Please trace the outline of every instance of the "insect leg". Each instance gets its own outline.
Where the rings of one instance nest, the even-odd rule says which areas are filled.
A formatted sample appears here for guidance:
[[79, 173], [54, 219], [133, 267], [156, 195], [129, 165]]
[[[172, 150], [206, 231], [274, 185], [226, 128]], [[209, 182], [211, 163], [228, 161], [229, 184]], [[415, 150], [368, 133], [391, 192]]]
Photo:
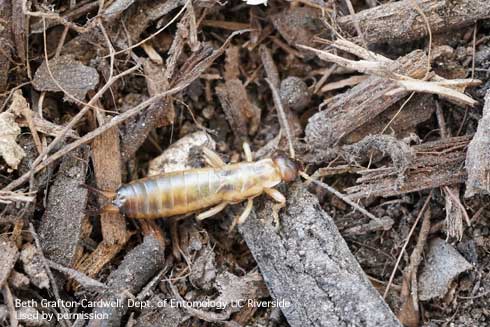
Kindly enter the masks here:
[[277, 190], [272, 188], [266, 188], [265, 187], [264, 192], [271, 197], [277, 202], [273, 207], [273, 211], [272, 213], [274, 221], [276, 224], [276, 226], [279, 226], [279, 211], [286, 206], [286, 199], [284, 195]]
[[211, 208], [210, 209], [199, 214], [195, 217], [199, 220], [202, 220], [210, 217], [218, 213], [224, 209], [228, 204], [228, 202], [223, 202]]
[[246, 161], [250, 162], [253, 161], [253, 158], [251, 150], [249, 144], [246, 142], [243, 143], [243, 148], [246, 160]]
[[254, 199], [250, 198], [247, 200], [247, 204], [244, 210], [237, 220], [237, 224], [240, 224], [244, 223], [247, 218], [250, 214], [253, 207], [253, 200]]
[[206, 147], [203, 147], [202, 152], [203, 150], [204, 158], [205, 160], [208, 165], [214, 168], [219, 168], [225, 166], [225, 163], [217, 153], [210, 149]]
[[286, 204], [286, 199], [284, 195], [280, 192], [277, 190], [273, 188], [266, 188], [265, 187], [264, 192], [275, 200], [278, 204], [282, 204], [284, 207]]

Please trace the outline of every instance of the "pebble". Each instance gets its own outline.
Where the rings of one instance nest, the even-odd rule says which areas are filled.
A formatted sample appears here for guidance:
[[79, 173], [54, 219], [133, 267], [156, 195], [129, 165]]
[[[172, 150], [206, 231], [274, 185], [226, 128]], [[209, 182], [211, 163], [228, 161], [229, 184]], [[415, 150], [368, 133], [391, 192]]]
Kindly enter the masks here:
[[308, 87], [304, 81], [298, 77], [290, 76], [282, 81], [280, 87], [280, 96], [283, 103], [288, 105], [292, 110], [299, 111], [303, 110], [310, 104], [311, 100], [311, 93], [308, 88]]

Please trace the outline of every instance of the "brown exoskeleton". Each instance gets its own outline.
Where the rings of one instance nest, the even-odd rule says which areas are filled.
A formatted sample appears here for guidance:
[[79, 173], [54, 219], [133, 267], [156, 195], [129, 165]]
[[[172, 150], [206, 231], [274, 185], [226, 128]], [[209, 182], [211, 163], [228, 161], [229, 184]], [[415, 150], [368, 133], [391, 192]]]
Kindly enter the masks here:
[[245, 143], [243, 147], [247, 161], [233, 164], [225, 164], [219, 156], [211, 150], [203, 148], [205, 159], [210, 167], [193, 169], [166, 173], [137, 180], [121, 186], [116, 192], [108, 195], [112, 200], [111, 204], [104, 207], [102, 211], [117, 211], [130, 218], [152, 219], [161, 218], [197, 212], [204, 209], [209, 209], [197, 215], [197, 219], [201, 220], [212, 216], [223, 210], [227, 205], [247, 201], [246, 207], [237, 220], [238, 224], [243, 223], [250, 213], [253, 206], [253, 198], [265, 193], [274, 199], [278, 204], [276, 210], [285, 206], [286, 200], [283, 194], [272, 188], [282, 182], [289, 182], [295, 180], [298, 175], [299, 167], [296, 161], [282, 154], [278, 154], [270, 158], [254, 161], [249, 146]]

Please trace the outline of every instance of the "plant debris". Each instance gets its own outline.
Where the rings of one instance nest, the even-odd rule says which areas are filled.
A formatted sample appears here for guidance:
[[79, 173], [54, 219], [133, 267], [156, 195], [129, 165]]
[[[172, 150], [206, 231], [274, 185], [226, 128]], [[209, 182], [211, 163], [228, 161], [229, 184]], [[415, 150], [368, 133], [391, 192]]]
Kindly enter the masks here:
[[0, 288], [2, 288], [7, 280], [17, 260], [18, 256], [18, 250], [16, 246], [12, 241], [8, 239], [0, 238], [0, 249], [3, 254], [2, 265], [0, 269]]
[[422, 270], [419, 279], [419, 298], [423, 301], [427, 301], [436, 298], [441, 298], [446, 294], [452, 281], [460, 274], [472, 268], [472, 265], [465, 260], [463, 256], [449, 244], [440, 238], [436, 238], [430, 242], [429, 249], [425, 262], [424, 268]]
[[[316, 199], [303, 188], [301, 184], [297, 183], [291, 187], [288, 197], [288, 210], [282, 217], [282, 230], [278, 235], [270, 224], [265, 225], [266, 220], [270, 220], [272, 210], [270, 205], [258, 213], [258, 217], [253, 217], [239, 228], [247, 243], [257, 255], [256, 259], [263, 274], [265, 282], [278, 301], [286, 301], [290, 304], [285, 306], [282, 311], [293, 326], [312, 319], [319, 319], [323, 323], [335, 325], [346, 324], [358, 324], [362, 321], [367, 323], [367, 326], [400, 326], [398, 321], [366, 278], [335, 227], [330, 217], [319, 207]], [[288, 269], [291, 265], [297, 265], [293, 271]], [[344, 274], [343, 269], [348, 269], [350, 273]], [[323, 305], [315, 305], [319, 300]], [[347, 306], [350, 310], [341, 310]]]
[[[377, 43], [386, 42], [398, 44], [419, 38], [430, 33], [425, 27], [427, 21], [430, 22], [430, 28], [432, 33], [441, 33], [459, 28], [466, 25], [471, 25], [476, 20], [485, 17], [490, 10], [489, 3], [484, 0], [458, 0], [453, 3], [448, 3], [443, 0], [424, 0], [416, 4], [411, 0], [403, 0], [361, 11], [361, 12], [351, 15], [347, 15], [339, 18], [338, 23], [340, 28], [353, 36], [356, 32], [356, 23], [363, 32], [363, 41], [370, 43]], [[406, 19], [410, 17], [413, 19]]]
[[67, 266], [72, 266], [76, 259], [85, 216], [85, 209], [88, 198], [88, 190], [81, 187], [85, 180], [86, 172], [88, 168], [88, 150], [83, 148], [65, 157], [60, 167], [61, 173], [59, 173], [49, 191], [48, 198], [49, 205], [43, 215], [39, 229], [39, 234], [42, 241], [43, 251], [46, 257], [60, 264]]
[[[0, 249], [5, 253], [0, 271], [0, 325], [23, 326], [314, 326], [484, 326], [489, 319], [490, 161], [488, 124], [490, 101], [490, 6], [487, 0], [389, 0], [383, 1], [267, 0], [120, 0], [20, 1], [0, 0]], [[182, 215], [151, 219], [132, 219], [127, 206], [140, 213], [167, 210], [167, 201], [173, 207], [185, 204]], [[288, 178], [281, 166], [283, 154], [297, 162], [289, 168], [297, 174], [295, 182], [271, 182], [272, 173]], [[209, 200], [208, 214], [193, 209], [189, 200], [195, 192], [204, 205]], [[184, 183], [161, 182], [162, 174], [176, 176]], [[125, 198], [121, 189], [132, 189], [142, 196]], [[245, 173], [237, 179], [228, 169]], [[217, 191], [212, 202], [205, 194]]]
[[483, 110], [483, 116], [478, 125], [478, 129], [473, 138], [468, 146], [467, 155], [465, 165], [468, 175], [468, 179], [466, 183], [466, 188], [465, 197], [470, 197], [477, 193], [481, 193], [486, 194], [490, 193], [490, 153], [488, 147], [490, 139], [490, 133], [488, 129], [490, 122], [490, 91], [487, 91], [485, 98], [485, 104]]
[[39, 67], [34, 76], [33, 85], [37, 91], [50, 91], [59, 92], [63, 91], [65, 94], [64, 100], [74, 102], [83, 101], [88, 91], [94, 90], [99, 82], [99, 75], [96, 69], [85, 65], [75, 59], [70, 55], [57, 57], [48, 62], [46, 61]]
[[20, 260], [22, 261], [24, 270], [29, 278], [32, 284], [39, 288], [49, 288], [50, 284], [49, 278], [45, 270], [40, 254], [35, 246], [31, 244], [26, 244], [22, 249], [20, 253]]
[[468, 143], [468, 137], [453, 137], [455, 138], [446, 139], [439, 141], [429, 142], [419, 145], [414, 145], [411, 152], [415, 153], [415, 157], [411, 163], [403, 169], [406, 172], [402, 181], [398, 178], [400, 170], [393, 167], [370, 169], [358, 172], [362, 175], [357, 181], [358, 185], [350, 187], [346, 191], [352, 199], [374, 196], [382, 196], [387, 197], [446, 185], [450, 185], [460, 183], [465, 180], [466, 174], [462, 167], [465, 156], [465, 149]]
[[196, 152], [202, 152], [202, 147], [206, 147], [212, 150], [215, 150], [216, 144], [212, 137], [211, 137], [205, 132], [199, 131], [187, 135], [174, 143], [165, 150], [162, 154], [150, 161], [149, 165], [148, 174], [149, 176], [161, 174], [167, 172], [180, 171], [188, 169], [195, 168], [202, 166], [201, 162], [192, 157], [197, 153], [201, 157], [200, 153]]
[[16, 140], [21, 131], [20, 127], [18, 125], [15, 121], [15, 118], [13, 114], [8, 112], [0, 113], [0, 155], [5, 161], [9, 167], [16, 170], [20, 162], [25, 155], [24, 150], [16, 142]]
[[109, 275], [107, 284], [109, 289], [99, 297], [107, 301], [121, 301], [124, 305], [120, 307], [113, 306], [96, 308], [96, 312], [106, 312], [109, 318], [105, 322], [100, 320], [94, 320], [90, 321], [89, 326], [97, 326], [104, 322], [110, 325], [119, 325], [123, 314], [127, 309], [129, 299], [129, 295], [134, 294], [140, 290], [153, 276], [156, 272], [162, 268], [165, 261], [164, 256], [163, 249], [159, 241], [151, 236], [147, 236], [143, 242], [127, 254], [117, 269]]
[[311, 100], [311, 93], [308, 88], [305, 82], [301, 79], [292, 75], [281, 81], [280, 92], [281, 100], [290, 108], [296, 111], [303, 111], [310, 104]]

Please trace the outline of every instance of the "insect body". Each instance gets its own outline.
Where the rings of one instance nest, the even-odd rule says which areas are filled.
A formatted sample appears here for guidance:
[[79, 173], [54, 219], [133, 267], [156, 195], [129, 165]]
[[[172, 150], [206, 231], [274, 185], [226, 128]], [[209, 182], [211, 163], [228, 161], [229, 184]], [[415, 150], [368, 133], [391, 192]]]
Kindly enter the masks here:
[[243, 222], [249, 214], [253, 205], [252, 199], [265, 192], [277, 201], [281, 207], [285, 205], [285, 197], [273, 187], [283, 181], [288, 182], [297, 178], [298, 168], [294, 161], [283, 155], [277, 155], [272, 158], [251, 162], [251, 155], [249, 147], [245, 144], [244, 147], [248, 162], [239, 163], [226, 165], [215, 153], [208, 149], [204, 151], [206, 160], [211, 167], [172, 172], [137, 180], [121, 186], [116, 192], [112, 202], [105, 210], [116, 210], [131, 218], [142, 218], [146, 219], [161, 218], [196, 212], [206, 208], [210, 209], [197, 215], [198, 219], [208, 218], [222, 210], [229, 204], [237, 203], [247, 200], [248, 202], [245, 210], [238, 219], [238, 223]]

